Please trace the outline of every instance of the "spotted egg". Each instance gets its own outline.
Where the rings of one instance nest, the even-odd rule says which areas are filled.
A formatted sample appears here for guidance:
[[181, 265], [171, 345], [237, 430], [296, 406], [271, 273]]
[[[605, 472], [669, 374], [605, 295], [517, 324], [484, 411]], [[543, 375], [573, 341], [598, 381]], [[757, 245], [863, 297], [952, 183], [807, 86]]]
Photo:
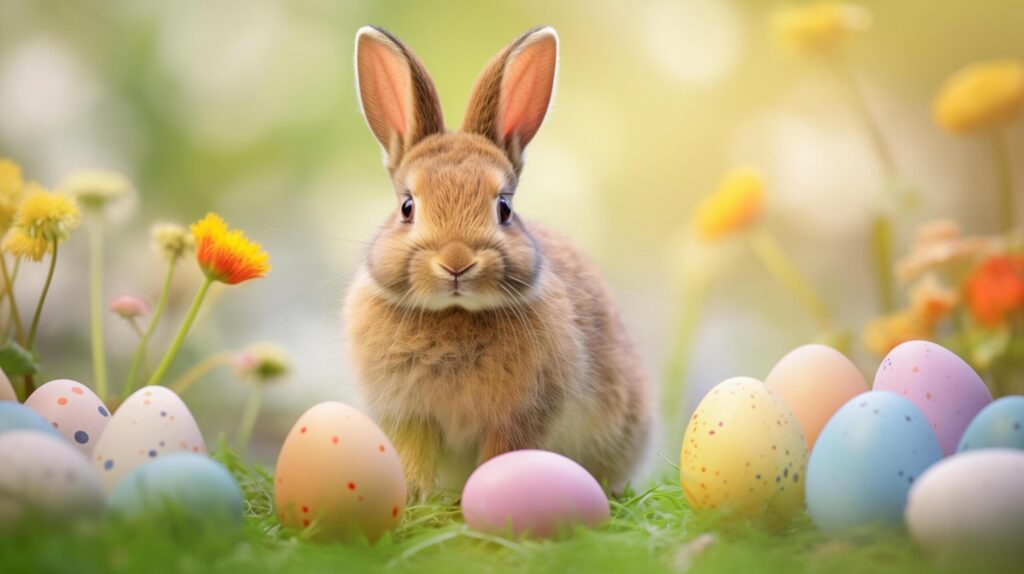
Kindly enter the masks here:
[[91, 460], [107, 490], [111, 491], [125, 475], [138, 465], [163, 455], [178, 452], [206, 453], [206, 446], [194, 417], [181, 399], [170, 389], [160, 386], [147, 386], [135, 392], [125, 400], [114, 414], [96, 445]]
[[942, 346], [926, 341], [909, 341], [896, 347], [883, 360], [875, 376], [873, 390], [889, 391], [908, 398], [927, 418], [938, 439], [944, 455], [954, 453], [967, 426], [979, 412], [992, 401], [990, 392], [978, 374], [962, 359]]
[[105, 405], [96, 394], [83, 384], [69, 379], [59, 379], [48, 382], [40, 387], [26, 400], [25, 405], [40, 414], [57, 430], [86, 456], [90, 456], [99, 438], [110, 419], [110, 414]]
[[958, 446], [958, 452], [978, 449], [1002, 447], [1020, 449], [1024, 450], [1024, 396], [1015, 395], [1003, 397], [993, 402], [980, 411], [965, 431]]
[[405, 506], [406, 486], [399, 457], [387, 436], [370, 418], [348, 405], [338, 402], [324, 402], [312, 407], [301, 416], [289, 432], [280, 451], [275, 471], [275, 500], [278, 517], [284, 526], [307, 530], [317, 539], [348, 539], [361, 536], [373, 541], [398, 524]]
[[0, 401], [16, 401], [17, 397], [12, 385], [5, 372], [0, 367]]
[[34, 430], [13, 430], [0, 434], [0, 494], [0, 528], [12, 526], [24, 520], [45, 520], [65, 524], [98, 518], [103, 513], [105, 493], [94, 470], [81, 452], [60, 437]]
[[788, 407], [761, 382], [753, 378], [737, 377], [725, 381], [716, 386], [704, 397], [691, 418], [683, 439], [680, 467], [681, 484], [688, 503], [696, 510], [714, 509], [732, 516], [751, 518], [770, 528], [783, 528], [802, 507], [804, 499], [804, 477], [807, 458], [807, 448], [798, 422]]
[[812, 452], [808, 463], [806, 489], [808, 510], [814, 523], [824, 531], [839, 532], [877, 526], [897, 527], [901, 524], [908, 492], [916, 479], [929, 467], [942, 458], [942, 451], [927, 419], [908, 398], [886, 391], [871, 391], [855, 397], [840, 408], [824, 427]]

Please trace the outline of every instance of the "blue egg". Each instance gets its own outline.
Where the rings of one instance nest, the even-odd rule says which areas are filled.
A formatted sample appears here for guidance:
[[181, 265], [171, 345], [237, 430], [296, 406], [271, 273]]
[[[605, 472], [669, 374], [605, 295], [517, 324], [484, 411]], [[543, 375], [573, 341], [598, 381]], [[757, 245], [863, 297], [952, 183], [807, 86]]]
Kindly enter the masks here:
[[63, 439], [63, 437], [54, 427], [35, 411], [19, 403], [11, 401], [0, 401], [0, 432], [11, 430], [35, 430]]
[[1005, 447], [1020, 449], [1024, 449], [1024, 396], [1007, 396], [992, 402], [977, 414], [965, 431], [958, 446], [958, 452], [977, 449]]
[[822, 430], [809, 459], [806, 481], [806, 498], [811, 518], [820, 529], [831, 532], [844, 531], [877, 525], [896, 527], [901, 526], [909, 489], [922, 472], [943, 457], [939, 442], [926, 417], [909, 399], [887, 391], [871, 391], [854, 397], [836, 412]]
[[190, 521], [238, 526], [242, 523], [244, 512], [242, 492], [227, 469], [219, 463], [205, 456], [191, 453], [176, 453], [160, 457], [136, 467], [117, 484], [109, 498], [109, 508], [112, 515], [131, 520], [149, 517], [180, 516]]

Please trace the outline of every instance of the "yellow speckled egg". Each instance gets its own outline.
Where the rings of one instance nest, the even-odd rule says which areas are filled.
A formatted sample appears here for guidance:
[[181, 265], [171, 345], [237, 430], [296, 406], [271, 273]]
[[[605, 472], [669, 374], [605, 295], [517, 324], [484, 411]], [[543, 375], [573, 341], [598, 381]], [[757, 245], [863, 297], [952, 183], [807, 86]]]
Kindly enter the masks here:
[[681, 484], [688, 502], [694, 510], [716, 510], [731, 516], [753, 519], [769, 528], [782, 528], [802, 508], [804, 500], [804, 477], [808, 454], [799, 424], [790, 409], [760, 381], [746, 377], [736, 377], [725, 381], [714, 387], [699, 404], [688, 425], [683, 440], [680, 467]]
[[279, 519], [284, 526], [300, 529], [310, 528], [314, 537], [320, 539], [348, 539], [362, 535], [373, 541], [398, 524], [405, 506], [406, 486], [399, 457], [387, 436], [370, 418], [348, 405], [338, 402], [325, 402], [314, 406], [304, 413], [290, 430], [280, 451], [275, 473], [275, 502]]

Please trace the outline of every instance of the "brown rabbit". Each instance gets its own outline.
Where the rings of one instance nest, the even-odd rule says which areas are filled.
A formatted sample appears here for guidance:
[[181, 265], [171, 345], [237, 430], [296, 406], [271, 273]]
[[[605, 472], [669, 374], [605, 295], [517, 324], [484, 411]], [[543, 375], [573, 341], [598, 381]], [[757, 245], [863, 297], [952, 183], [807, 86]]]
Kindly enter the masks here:
[[620, 490], [645, 456], [652, 425], [651, 397], [647, 375], [596, 268], [565, 238], [520, 218], [512, 209], [525, 148], [539, 129], [552, 100], [558, 64], [558, 37], [550, 26], [530, 30], [492, 58], [475, 84], [461, 132], [447, 132], [433, 82], [415, 55], [394, 36], [378, 27], [363, 27], [355, 37], [359, 100], [367, 123], [384, 150], [385, 163], [393, 181], [396, 204], [367, 250], [365, 264], [348, 290], [344, 308], [351, 357], [361, 395], [400, 453], [412, 498], [423, 498], [442, 489], [459, 489], [477, 464], [509, 450], [537, 448], [559, 452], [577, 461], [612, 490]]

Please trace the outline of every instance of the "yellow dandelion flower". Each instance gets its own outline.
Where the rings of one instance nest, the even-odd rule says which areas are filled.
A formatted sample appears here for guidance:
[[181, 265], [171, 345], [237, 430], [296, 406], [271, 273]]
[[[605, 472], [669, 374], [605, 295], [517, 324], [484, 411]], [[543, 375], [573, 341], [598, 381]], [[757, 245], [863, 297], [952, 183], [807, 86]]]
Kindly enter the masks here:
[[191, 230], [196, 242], [196, 254], [201, 268], [210, 279], [228, 284], [237, 284], [251, 279], [264, 277], [270, 269], [268, 254], [262, 250], [260, 245], [250, 241], [241, 230], [229, 230], [224, 220], [214, 213], [208, 213], [204, 218], [191, 226]]
[[0, 158], [0, 234], [6, 232], [10, 227], [24, 192], [24, 183], [20, 167], [14, 162], [7, 158]]
[[26, 186], [24, 196], [15, 214], [13, 226], [30, 237], [56, 243], [64, 241], [72, 230], [78, 227], [80, 220], [80, 212], [74, 199], [67, 195], [48, 191], [34, 181]]
[[872, 16], [868, 9], [857, 4], [844, 2], [829, 1], [802, 6], [788, 5], [775, 12], [771, 17], [770, 26], [775, 40], [785, 49], [791, 52], [801, 54], [828, 54], [834, 51], [850, 37], [865, 31], [871, 26]]
[[106, 215], [113, 219], [122, 219], [134, 209], [137, 197], [135, 189], [130, 180], [124, 175], [116, 171], [100, 169], [86, 169], [71, 173], [58, 186], [58, 191], [75, 198], [85, 211]]
[[739, 168], [726, 175], [715, 192], [702, 203], [697, 212], [694, 222], [699, 237], [704, 240], [716, 240], [739, 232], [748, 228], [755, 222], [762, 212], [764, 200], [764, 187], [761, 175], [753, 168]]
[[151, 241], [154, 249], [166, 259], [173, 262], [195, 249], [195, 239], [185, 227], [174, 223], [156, 223], [151, 229]]
[[35, 238], [30, 236], [18, 227], [9, 231], [5, 236], [0, 247], [4, 252], [18, 258], [26, 258], [37, 262], [41, 260], [45, 254], [51, 250], [51, 243], [41, 238]]
[[864, 330], [863, 341], [866, 348], [878, 356], [884, 356], [897, 346], [905, 342], [913, 340], [926, 340], [933, 337], [934, 331], [926, 325], [912, 312], [905, 311], [873, 319], [868, 322]]
[[1013, 58], [975, 63], [960, 70], [951, 76], [941, 88], [933, 106], [934, 119], [944, 129], [953, 133], [969, 133], [995, 128], [1008, 124], [1018, 117], [1024, 108], [1024, 63]]

